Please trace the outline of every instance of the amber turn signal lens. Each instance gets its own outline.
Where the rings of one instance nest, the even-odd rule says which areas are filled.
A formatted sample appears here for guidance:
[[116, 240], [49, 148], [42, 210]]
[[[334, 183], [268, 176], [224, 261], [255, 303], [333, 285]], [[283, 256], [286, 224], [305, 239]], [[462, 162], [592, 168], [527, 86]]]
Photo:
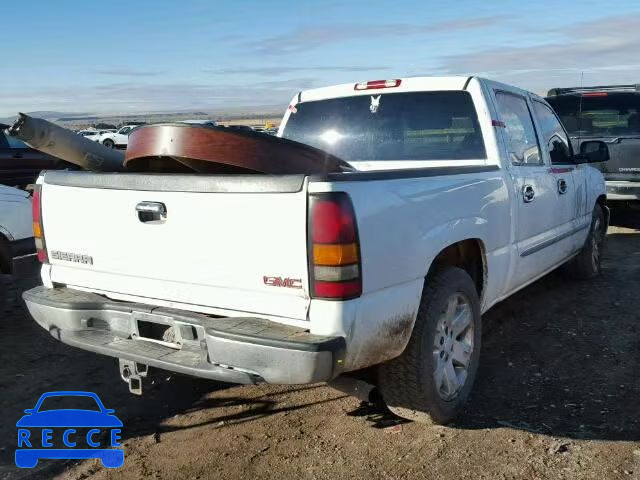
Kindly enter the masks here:
[[357, 263], [359, 259], [357, 246], [354, 242], [347, 244], [314, 244], [313, 249], [314, 265], [321, 265], [336, 266]]

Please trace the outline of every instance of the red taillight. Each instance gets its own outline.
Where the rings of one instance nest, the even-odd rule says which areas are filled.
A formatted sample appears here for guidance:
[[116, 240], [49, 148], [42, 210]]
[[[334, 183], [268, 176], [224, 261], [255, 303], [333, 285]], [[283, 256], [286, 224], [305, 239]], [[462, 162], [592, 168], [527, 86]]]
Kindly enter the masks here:
[[390, 80], [379, 80], [371, 81], [356, 83], [354, 86], [354, 90], [364, 90], [377, 89], [392, 88], [400, 86], [401, 82], [401, 79], [394, 79]]
[[362, 291], [362, 281], [359, 242], [356, 220], [352, 203], [348, 195], [343, 192], [331, 192], [310, 196], [309, 221], [309, 266], [312, 297], [337, 300], [344, 300], [359, 297]]
[[[355, 220], [350, 208], [334, 198], [328, 199], [318, 199], [314, 202], [312, 220], [312, 238], [314, 243], [326, 244], [349, 243], [353, 242], [355, 237]], [[347, 196], [346, 201], [350, 202]]]
[[314, 297], [317, 298], [344, 299], [359, 297], [361, 293], [361, 281], [359, 279], [354, 281], [336, 282], [320, 282], [316, 281], [314, 285]]
[[604, 92], [590, 92], [586, 93], [583, 93], [582, 96], [585, 97], [604, 97], [608, 96], [608, 93]]
[[38, 260], [43, 263], [49, 263], [44, 236], [44, 230], [42, 225], [41, 190], [41, 185], [35, 185], [32, 200], [32, 207], [33, 229], [35, 240]]

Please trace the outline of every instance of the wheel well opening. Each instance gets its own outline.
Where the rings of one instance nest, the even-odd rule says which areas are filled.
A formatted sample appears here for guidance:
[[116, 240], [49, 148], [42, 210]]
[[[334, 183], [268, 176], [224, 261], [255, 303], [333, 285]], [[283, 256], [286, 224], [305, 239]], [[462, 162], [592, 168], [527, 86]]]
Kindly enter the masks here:
[[474, 282], [480, 299], [482, 296], [485, 284], [486, 270], [484, 259], [484, 249], [481, 241], [477, 239], [468, 239], [448, 246], [439, 253], [432, 263], [427, 274], [427, 277], [434, 271], [444, 266], [454, 266], [465, 270], [470, 276]]

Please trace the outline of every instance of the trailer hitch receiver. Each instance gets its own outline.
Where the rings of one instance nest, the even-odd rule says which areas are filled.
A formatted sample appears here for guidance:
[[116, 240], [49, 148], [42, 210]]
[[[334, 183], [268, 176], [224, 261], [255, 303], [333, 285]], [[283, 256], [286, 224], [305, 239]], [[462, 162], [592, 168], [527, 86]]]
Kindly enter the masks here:
[[142, 395], [142, 379], [148, 375], [148, 367], [149, 366], [125, 359], [119, 359], [119, 366], [121, 378], [127, 383], [128, 383], [130, 392], [136, 395]]

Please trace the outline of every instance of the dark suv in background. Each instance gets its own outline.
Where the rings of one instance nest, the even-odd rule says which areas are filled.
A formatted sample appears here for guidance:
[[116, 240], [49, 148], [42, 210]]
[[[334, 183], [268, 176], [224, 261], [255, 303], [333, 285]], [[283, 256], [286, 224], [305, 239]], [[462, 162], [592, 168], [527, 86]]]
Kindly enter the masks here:
[[0, 185], [22, 188], [29, 184], [34, 183], [38, 176], [40, 171], [44, 170], [65, 169], [78, 169], [73, 165], [29, 147], [18, 139], [8, 136], [3, 132], [7, 125], [0, 124]]
[[590, 140], [602, 140], [608, 144], [611, 159], [606, 163], [598, 164], [606, 180], [608, 201], [626, 203], [630, 206], [640, 207], [640, 191], [640, 85], [613, 85], [605, 86], [566, 88], [555, 88], [550, 90], [546, 99], [556, 111], [563, 122], [570, 136], [575, 151], [580, 151], [580, 143]]

